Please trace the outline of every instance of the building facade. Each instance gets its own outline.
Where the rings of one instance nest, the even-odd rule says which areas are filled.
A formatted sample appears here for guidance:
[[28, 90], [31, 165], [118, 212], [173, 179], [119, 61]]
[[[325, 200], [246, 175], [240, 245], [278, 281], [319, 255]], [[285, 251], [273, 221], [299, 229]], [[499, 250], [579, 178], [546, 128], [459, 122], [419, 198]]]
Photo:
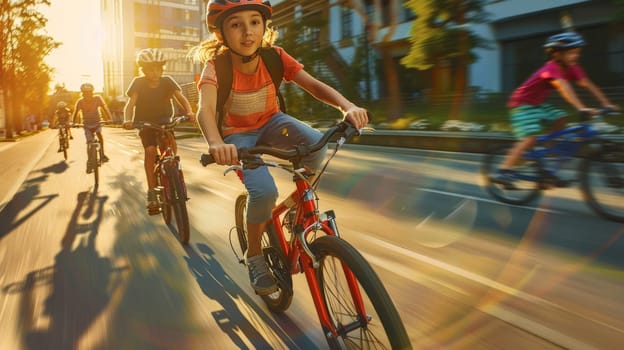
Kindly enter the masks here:
[[186, 56], [190, 49], [200, 43], [203, 19], [202, 15], [205, 4], [203, 0], [101, 0], [102, 25], [105, 33], [103, 53], [104, 89], [104, 95], [108, 98], [113, 98], [124, 94], [132, 78], [139, 73], [135, 61], [137, 51], [146, 48], [157, 48], [161, 50], [167, 60], [164, 73], [173, 76], [176, 81], [181, 84], [193, 82], [199, 68]]
[[[547, 37], [562, 30], [561, 18], [565, 16], [571, 19], [574, 29], [586, 37], [588, 44], [584, 51], [582, 62], [588, 73], [599, 85], [607, 87], [621, 85], [624, 80], [624, 29], [612, 25], [615, 12], [611, 0], [560, 0], [552, 1], [532, 0], [508, 1], [494, 1], [484, 7], [489, 15], [488, 22], [483, 24], [469, 24], [469, 29], [490, 42], [489, 49], [475, 49], [477, 61], [470, 66], [467, 83], [473, 91], [500, 93], [509, 92], [525, 79], [546, 60], [542, 46]], [[415, 15], [405, 7], [407, 0], [288, 0], [284, 1], [272, 1], [274, 9], [274, 23], [278, 28], [286, 26], [295, 18], [308, 15], [321, 16], [327, 19], [327, 27], [318, 29], [316, 34], [320, 42], [319, 46], [332, 46], [339, 55], [339, 59], [350, 65], [363, 58], [357, 53], [364, 41], [372, 47], [364, 50], [369, 72], [367, 81], [360, 83], [362, 94], [373, 99], [387, 97], [387, 91], [382, 54], [390, 53], [398, 72], [400, 89], [403, 99], [419, 95], [431, 86], [433, 78], [431, 72], [405, 68], [399, 62], [409, 51], [409, 30]], [[367, 27], [367, 23], [377, 23], [377, 28]], [[451, 76], [454, 70], [450, 67], [446, 76]], [[369, 37], [366, 41], [354, 40], [362, 37]], [[335, 69], [334, 76], [340, 76], [339, 70]]]

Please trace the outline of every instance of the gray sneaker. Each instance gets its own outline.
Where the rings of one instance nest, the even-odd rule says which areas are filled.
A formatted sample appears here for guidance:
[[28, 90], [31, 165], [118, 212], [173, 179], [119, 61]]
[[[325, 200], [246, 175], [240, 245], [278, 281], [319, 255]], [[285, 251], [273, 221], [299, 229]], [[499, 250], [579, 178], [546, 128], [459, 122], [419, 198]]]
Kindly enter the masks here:
[[147, 205], [146, 205], [148, 212], [149, 215], [156, 215], [160, 213], [160, 205], [158, 201], [158, 198], [157, 193], [155, 189], [149, 189], [147, 195]]
[[258, 255], [246, 259], [246, 263], [248, 267], [250, 282], [257, 295], [267, 295], [277, 291], [277, 285], [272, 275], [268, 269], [266, 262], [263, 255]]

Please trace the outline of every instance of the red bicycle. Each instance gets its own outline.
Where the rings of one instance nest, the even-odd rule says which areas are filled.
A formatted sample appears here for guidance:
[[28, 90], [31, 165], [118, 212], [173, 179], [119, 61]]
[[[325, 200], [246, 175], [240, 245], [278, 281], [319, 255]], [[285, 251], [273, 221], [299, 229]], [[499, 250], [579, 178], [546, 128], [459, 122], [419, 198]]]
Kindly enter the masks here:
[[[298, 273], [305, 275], [323, 332], [331, 349], [376, 349], [380, 348], [405, 349], [411, 348], [411, 344], [400, 316], [382, 282], [365, 258], [349, 243], [340, 237], [334, 211], [330, 210], [321, 213], [317, 206], [318, 199], [315, 190], [329, 162], [343, 143], [360, 133], [345, 121], [327, 130], [319, 142], [313, 145], [300, 145], [287, 150], [263, 146], [237, 150], [242, 165], [230, 166], [225, 173], [235, 170], [242, 179], [242, 169], [251, 169], [263, 166], [275, 167], [292, 173], [296, 189], [272, 210], [272, 217], [263, 234], [262, 242], [263, 252], [270, 270], [278, 283], [278, 291], [262, 297], [269, 309], [275, 312], [283, 312], [290, 306], [293, 296], [292, 275]], [[303, 157], [324, 147], [334, 136], [338, 137], [335, 150], [313, 182], [309, 181], [312, 175], [305, 172], [302, 162]], [[247, 248], [246, 220], [247, 192], [236, 198], [235, 209], [236, 230], [240, 247], [240, 256], [232, 246], [237, 259], [244, 266], [243, 255]], [[263, 159], [260, 155], [270, 155], [290, 162], [285, 165]], [[201, 163], [205, 166], [214, 162], [210, 154], [201, 154]]]
[[180, 242], [184, 244], [188, 244], [190, 237], [190, 228], [187, 208], [185, 203], [188, 199], [186, 186], [179, 156], [175, 155], [173, 149], [173, 130], [180, 122], [188, 120], [188, 117], [183, 116], [174, 118], [172, 122], [167, 124], [154, 124], [147, 122], [135, 122], [132, 127], [139, 128], [150, 128], [158, 131], [158, 153], [156, 158], [154, 171], [157, 181], [157, 185], [156, 189], [158, 193], [162, 217], [167, 225], [171, 224], [172, 212], [174, 213], [177, 229], [177, 236]]

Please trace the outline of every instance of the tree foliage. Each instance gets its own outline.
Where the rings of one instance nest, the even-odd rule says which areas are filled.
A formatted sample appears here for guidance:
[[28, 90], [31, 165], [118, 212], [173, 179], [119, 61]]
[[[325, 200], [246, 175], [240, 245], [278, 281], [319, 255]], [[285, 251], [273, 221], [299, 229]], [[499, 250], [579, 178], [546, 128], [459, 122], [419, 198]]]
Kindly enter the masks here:
[[487, 14], [484, 9], [486, 1], [480, 0], [410, 0], [405, 5], [418, 15], [411, 26], [409, 38], [411, 45], [408, 55], [403, 58], [401, 63], [407, 67], [426, 70], [441, 62], [463, 58], [466, 64], [472, 63], [477, 59], [472, 50], [476, 48], [488, 48], [488, 42], [483, 38], [470, 31], [470, 24], [484, 23], [487, 19]]
[[50, 6], [49, 0], [0, 0], [0, 52], [0, 87], [5, 93], [5, 106], [9, 106], [7, 118], [7, 137], [11, 136], [13, 121], [17, 120], [22, 108], [28, 108], [32, 111], [38, 111], [42, 109], [47, 95], [52, 70], [44, 61], [45, 57], [55, 48], [60, 45], [43, 31], [48, 20], [37, 10], [40, 6]]
[[[323, 70], [323, 58], [329, 54], [329, 47], [320, 45], [319, 35], [322, 28], [327, 25], [327, 20], [319, 13], [315, 13], [297, 18], [283, 27], [276, 44], [283, 48], [290, 54], [303, 64], [306, 70], [312, 75], [326, 82], [333, 77]], [[302, 119], [309, 120], [330, 113], [336, 113], [334, 110], [305, 92], [297, 88], [291, 84], [283, 84], [282, 87], [288, 113], [294, 115]]]

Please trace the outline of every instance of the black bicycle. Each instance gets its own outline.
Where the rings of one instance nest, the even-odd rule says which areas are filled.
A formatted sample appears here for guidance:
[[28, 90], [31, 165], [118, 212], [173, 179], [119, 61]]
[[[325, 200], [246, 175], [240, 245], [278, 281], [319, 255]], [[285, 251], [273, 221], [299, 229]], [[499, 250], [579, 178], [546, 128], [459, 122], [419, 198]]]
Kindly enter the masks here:
[[92, 135], [90, 141], [87, 141], [87, 155], [86, 174], [93, 174], [95, 186], [99, 186], [99, 177], [100, 173], [99, 171], [103, 161], [102, 162], [103, 155], [100, 143], [94, 129], [88, 128], [81, 124], [74, 124], [73, 127], [83, 127], [87, 128]]
[[67, 124], [59, 124], [58, 127], [59, 131], [58, 135], [59, 141], [59, 148], [60, 152], [62, 152], [65, 160], [69, 159], [68, 158], [69, 140], [69, 131], [68, 129], [69, 125]]
[[181, 122], [188, 120], [188, 116], [175, 117], [172, 122], [167, 124], [154, 124], [147, 122], [137, 122], [133, 123], [133, 127], [138, 128], [150, 128], [158, 131], [158, 153], [155, 162], [154, 172], [157, 182], [157, 191], [159, 199], [162, 217], [167, 225], [171, 224], [172, 212], [174, 214], [177, 227], [177, 237], [182, 244], [188, 244], [190, 237], [190, 229], [188, 213], [186, 203], [188, 201], [187, 190], [179, 156], [175, 155], [173, 149], [173, 137], [172, 133], [175, 127]]
[[[513, 181], [505, 185], [492, 180], [512, 145], [502, 148], [498, 147], [483, 158], [481, 170], [487, 191], [496, 199], [509, 204], [521, 205], [529, 203], [539, 197], [543, 190], [555, 187], [566, 187], [576, 182], [580, 182], [580, 189], [586, 203], [598, 214], [607, 219], [624, 223], [624, 144], [600, 136], [601, 132], [595, 127], [596, 123], [602, 121], [602, 116], [620, 114], [604, 108], [595, 116], [591, 118], [583, 117], [584, 121], [576, 125], [538, 137], [535, 146], [524, 153], [520, 165], [516, 166], [512, 175]], [[576, 177], [571, 177], [562, 171], [575, 159], [580, 159]]]

